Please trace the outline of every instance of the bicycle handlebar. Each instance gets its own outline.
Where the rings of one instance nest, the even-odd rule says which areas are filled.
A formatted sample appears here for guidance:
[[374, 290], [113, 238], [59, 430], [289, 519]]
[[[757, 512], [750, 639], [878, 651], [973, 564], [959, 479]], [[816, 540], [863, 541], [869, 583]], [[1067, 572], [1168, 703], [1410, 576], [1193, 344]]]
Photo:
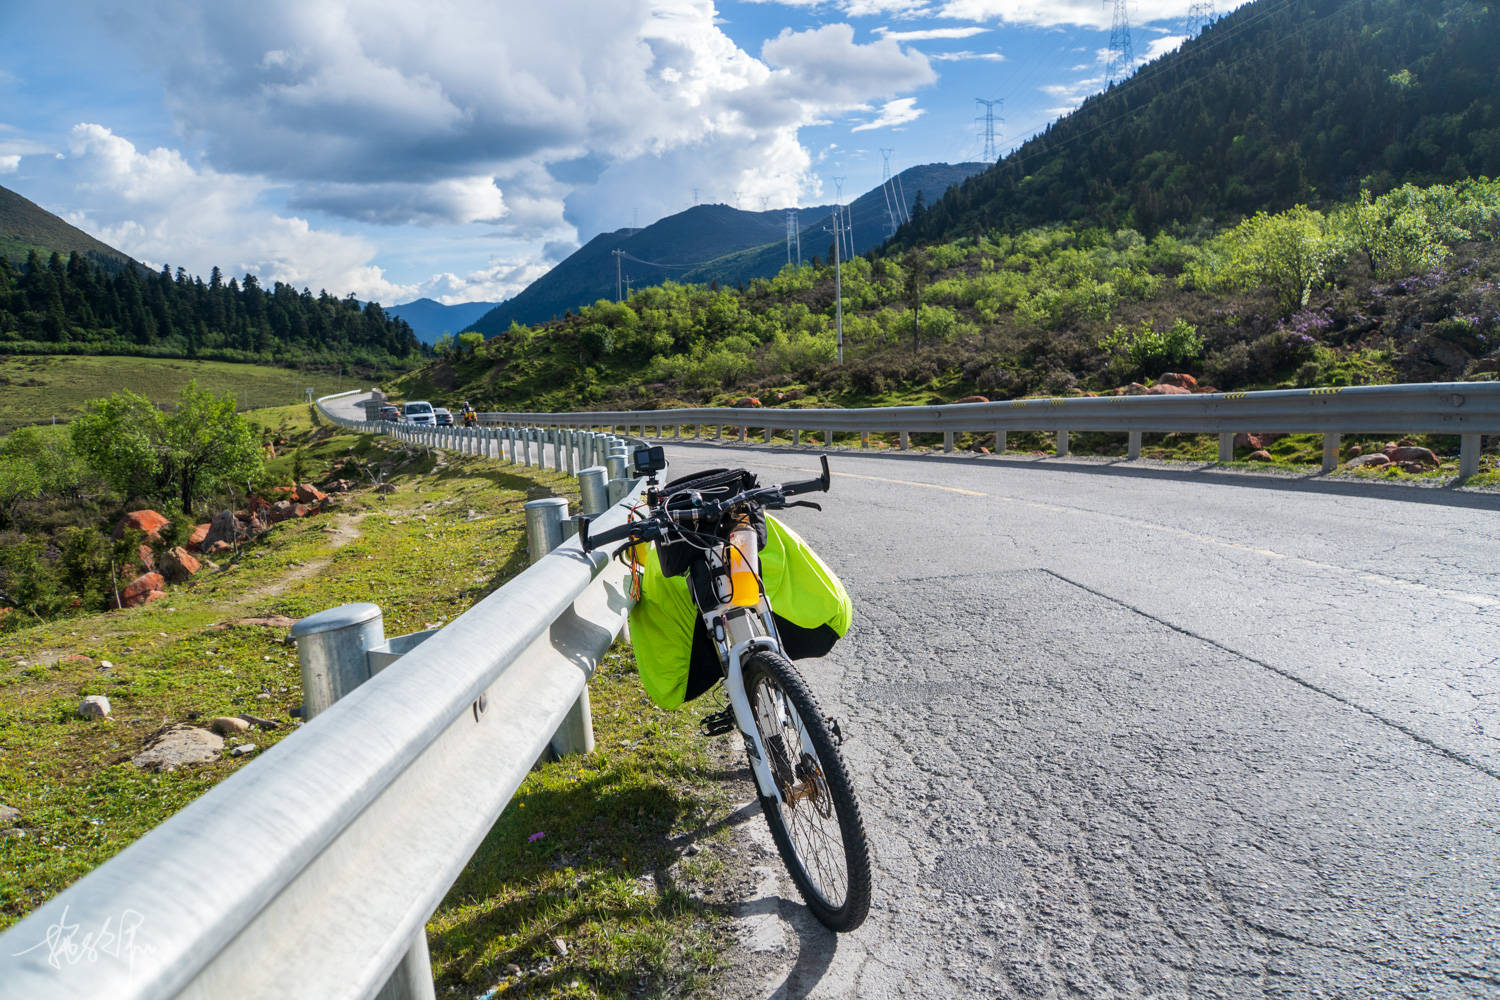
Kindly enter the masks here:
[[[624, 540], [645, 541], [657, 541], [665, 535], [666, 528], [661, 519], [672, 521], [679, 520], [671, 512], [663, 509], [642, 520], [633, 521], [595, 535], [589, 534], [590, 517], [579, 517], [579, 538], [581, 547], [587, 552], [604, 545]], [[820, 456], [822, 474], [817, 478], [747, 491], [725, 500], [711, 502], [710, 517], [748, 502], [773, 506], [788, 497], [810, 492], [830, 490], [831, 477], [826, 456]], [[696, 510], [688, 513], [701, 518], [706, 511]]]

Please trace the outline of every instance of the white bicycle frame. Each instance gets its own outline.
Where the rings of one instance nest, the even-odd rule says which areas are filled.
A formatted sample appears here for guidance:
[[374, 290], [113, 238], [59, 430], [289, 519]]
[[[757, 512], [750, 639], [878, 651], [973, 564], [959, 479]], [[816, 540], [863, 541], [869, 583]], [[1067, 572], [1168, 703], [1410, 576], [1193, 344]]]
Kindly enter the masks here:
[[[767, 649], [784, 655], [767, 600], [763, 591], [755, 607], [733, 605], [727, 596], [713, 609], [700, 609], [707, 630], [714, 642], [726, 672], [726, 688], [736, 723], [750, 750], [751, 765], [761, 796], [784, 803], [785, 799], [771, 771], [766, 748], [755, 720], [743, 679], [742, 665], [744, 658], [757, 649]], [[722, 550], [709, 555], [710, 568], [717, 575], [723, 564]], [[814, 752], [812, 746], [804, 746], [804, 752]], [[800, 733], [803, 743], [807, 741], [806, 733]]]

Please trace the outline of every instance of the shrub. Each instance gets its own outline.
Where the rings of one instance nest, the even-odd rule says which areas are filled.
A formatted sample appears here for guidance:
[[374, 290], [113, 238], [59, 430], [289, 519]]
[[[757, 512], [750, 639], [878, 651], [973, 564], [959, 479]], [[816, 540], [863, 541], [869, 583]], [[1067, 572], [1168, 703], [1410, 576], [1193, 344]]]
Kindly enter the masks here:
[[1138, 328], [1132, 330], [1124, 326], [1117, 326], [1112, 333], [1099, 341], [1098, 346], [1105, 351], [1124, 359], [1130, 369], [1138, 373], [1157, 372], [1198, 360], [1202, 353], [1204, 345], [1196, 327], [1179, 318], [1172, 326], [1164, 330], [1156, 330], [1149, 321], [1143, 321]]

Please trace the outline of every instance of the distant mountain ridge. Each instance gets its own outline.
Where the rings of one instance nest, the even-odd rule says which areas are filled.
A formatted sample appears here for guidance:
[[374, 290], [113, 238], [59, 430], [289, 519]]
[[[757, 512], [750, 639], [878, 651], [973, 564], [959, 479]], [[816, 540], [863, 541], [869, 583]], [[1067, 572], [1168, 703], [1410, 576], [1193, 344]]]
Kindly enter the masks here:
[[[474, 321], [471, 327], [492, 338], [515, 322], [530, 326], [616, 294], [616, 262], [612, 251], [619, 249], [629, 255], [621, 261], [621, 279], [628, 275], [634, 288], [670, 280], [699, 284], [730, 284], [774, 276], [786, 262], [786, 209], [750, 212], [722, 204], [698, 205], [637, 230], [625, 229], [598, 235], [515, 296]], [[950, 186], [986, 168], [983, 163], [939, 164], [911, 167], [897, 175], [909, 208], [920, 196], [930, 204]], [[848, 204], [855, 253], [863, 253], [884, 241], [888, 234], [886, 198], [879, 186]], [[826, 257], [834, 240], [826, 228], [831, 227], [832, 204], [796, 209], [803, 260]]]
[[45, 259], [55, 252], [65, 258], [76, 250], [96, 263], [114, 267], [138, 263], [129, 256], [75, 227], [16, 192], [0, 185], [0, 255], [14, 262], [24, 262], [30, 251], [35, 250]]
[[451, 305], [446, 305], [425, 297], [414, 301], [384, 308], [385, 313], [406, 321], [421, 342], [431, 345], [445, 333], [457, 335], [477, 319], [496, 307], [500, 303], [492, 302], [470, 302]]

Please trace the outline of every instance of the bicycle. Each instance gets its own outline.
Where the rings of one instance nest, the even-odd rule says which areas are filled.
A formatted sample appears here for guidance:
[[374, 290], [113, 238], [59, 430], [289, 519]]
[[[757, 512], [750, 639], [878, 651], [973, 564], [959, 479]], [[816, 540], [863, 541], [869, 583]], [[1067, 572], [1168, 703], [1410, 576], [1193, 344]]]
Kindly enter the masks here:
[[759, 573], [757, 536], [751, 520], [760, 512], [795, 506], [822, 508], [808, 501], [790, 502], [788, 497], [829, 489], [831, 481], [825, 456], [820, 478], [740, 491], [718, 500], [695, 491], [665, 495], [656, 489], [655, 473], [666, 467], [661, 447], [636, 451], [636, 475], [649, 474], [644, 517], [591, 536], [587, 517], [579, 519], [579, 540], [585, 552], [617, 542], [687, 543], [689, 592], [717, 651], [730, 708], [705, 720], [705, 733], [713, 736], [737, 727], [743, 739], [760, 802], [778, 850], [809, 909], [820, 922], [836, 932], [856, 929], [867, 917], [871, 894], [869, 850], [859, 806], [838, 748], [843, 736], [836, 723], [822, 714], [808, 688], [784, 650]]

